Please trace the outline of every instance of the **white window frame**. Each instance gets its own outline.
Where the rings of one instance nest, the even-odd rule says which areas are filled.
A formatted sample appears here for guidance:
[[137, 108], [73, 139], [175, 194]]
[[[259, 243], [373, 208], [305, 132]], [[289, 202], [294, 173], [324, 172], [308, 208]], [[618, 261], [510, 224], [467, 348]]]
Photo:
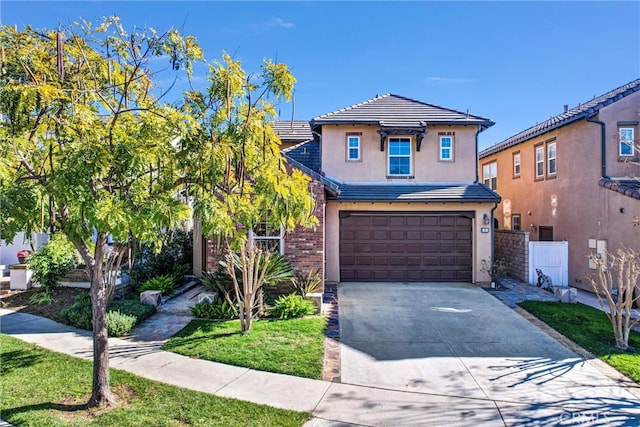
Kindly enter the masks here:
[[[279, 229], [279, 234], [275, 235], [269, 235], [263, 236], [258, 234], [253, 230], [249, 230], [248, 236], [249, 240], [249, 247], [253, 248], [257, 242], [263, 241], [267, 242], [272, 241], [277, 241], [279, 250], [277, 251], [282, 255], [284, 255], [284, 237], [285, 233], [284, 231], [284, 227], [280, 226]], [[260, 224], [265, 224], [265, 229], [268, 230], [268, 224], [265, 220]]]
[[[454, 137], [451, 135], [445, 135], [440, 137], [440, 141], [439, 160], [442, 161], [454, 161]], [[449, 146], [445, 148], [444, 144], [445, 140], [448, 140]], [[444, 156], [445, 150], [448, 150], [448, 156]]]
[[[546, 149], [546, 166], [547, 176], [555, 176], [557, 173], [557, 147], [556, 142], [552, 142], [547, 144]], [[553, 156], [550, 154], [553, 149]]]
[[[412, 164], [412, 142], [411, 138], [405, 137], [389, 137], [387, 143], [388, 148], [387, 151], [387, 175], [393, 177], [402, 177], [411, 176], [413, 171]], [[391, 158], [409, 158], [409, 169], [408, 173], [391, 173]], [[391, 146], [392, 142], [407, 142], [409, 145], [409, 154], [391, 154]]]
[[[361, 161], [361, 139], [359, 135], [351, 135], [347, 134], [347, 161]], [[351, 150], [356, 150], [357, 155], [355, 158], [351, 157]], [[355, 142], [355, 146], [353, 148], [351, 144], [353, 142]]]
[[518, 178], [521, 174], [521, 153], [519, 152], [515, 152], [517, 153], [513, 153], [513, 176]]
[[[522, 228], [522, 221], [521, 214], [512, 214], [511, 219], [511, 225], [512, 230], [521, 230]], [[516, 221], [517, 223], [517, 228], [516, 225]], [[517, 222], [516, 220], [517, 218]]]
[[[619, 153], [618, 153], [620, 157], [633, 157], [635, 153], [634, 141], [635, 135], [634, 136], [635, 130], [633, 127], [619, 127], [618, 131], [619, 139]], [[629, 146], [631, 150], [630, 153], [623, 153], [623, 146]], [[630, 139], [622, 135], [628, 131], [630, 134]]]
[[494, 162], [488, 163], [483, 165], [483, 183], [493, 190], [497, 190], [497, 161], [492, 161]]
[[[542, 144], [535, 147], [535, 153], [534, 157], [535, 163], [535, 179], [544, 179], [545, 175], [545, 148]], [[539, 174], [539, 167], [541, 165], [542, 170]]]

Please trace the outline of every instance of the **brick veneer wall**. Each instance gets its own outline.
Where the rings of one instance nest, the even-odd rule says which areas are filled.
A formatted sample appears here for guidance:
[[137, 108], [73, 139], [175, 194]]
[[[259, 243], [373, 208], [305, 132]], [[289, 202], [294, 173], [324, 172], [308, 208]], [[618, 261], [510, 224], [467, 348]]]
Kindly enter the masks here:
[[[305, 276], [311, 270], [317, 270], [322, 278], [324, 278], [324, 222], [326, 198], [323, 184], [317, 181], [313, 181], [308, 185], [316, 204], [314, 214], [318, 220], [318, 224], [311, 228], [298, 227], [285, 235], [285, 256], [291, 263], [296, 273]], [[219, 240], [210, 236], [206, 240], [206, 259], [205, 268], [207, 272], [218, 268], [218, 263], [224, 255], [224, 245], [219, 244]]]
[[496, 229], [494, 232], [494, 254], [496, 259], [503, 258], [507, 260], [510, 265], [507, 271], [509, 276], [528, 282], [528, 262], [529, 256], [528, 252], [529, 242], [529, 232], [501, 229]]
[[314, 211], [314, 215], [318, 220], [318, 224], [313, 227], [309, 228], [298, 227], [286, 235], [285, 240], [285, 255], [291, 263], [296, 273], [306, 276], [309, 271], [314, 270], [319, 271], [320, 277], [324, 278], [324, 225], [326, 198], [323, 184], [317, 181], [310, 182], [310, 190], [315, 200], [316, 205]]

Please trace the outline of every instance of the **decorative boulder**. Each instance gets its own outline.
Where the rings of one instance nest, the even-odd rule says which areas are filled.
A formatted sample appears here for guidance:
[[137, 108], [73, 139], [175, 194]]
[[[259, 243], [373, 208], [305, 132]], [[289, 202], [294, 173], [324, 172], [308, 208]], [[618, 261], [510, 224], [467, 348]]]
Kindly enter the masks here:
[[553, 286], [553, 291], [554, 295], [560, 302], [567, 303], [577, 303], [577, 289], [572, 287], [564, 286]]
[[148, 305], [152, 305], [157, 308], [161, 303], [161, 291], [153, 290], [149, 290], [141, 293], [140, 296], [140, 303]]
[[198, 294], [197, 299], [197, 303], [203, 303], [201, 302], [211, 303], [215, 303], [218, 298], [218, 294], [214, 292], [212, 293], [203, 293], [205, 292]]

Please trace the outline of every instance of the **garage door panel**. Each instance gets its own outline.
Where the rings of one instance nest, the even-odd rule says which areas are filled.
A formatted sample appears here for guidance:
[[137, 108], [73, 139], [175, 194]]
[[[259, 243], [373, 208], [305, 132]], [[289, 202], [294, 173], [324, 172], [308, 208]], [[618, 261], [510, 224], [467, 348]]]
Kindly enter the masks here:
[[344, 281], [470, 281], [472, 274], [472, 245], [471, 218], [447, 215], [398, 213], [380, 214], [351, 213], [340, 220], [340, 278]]

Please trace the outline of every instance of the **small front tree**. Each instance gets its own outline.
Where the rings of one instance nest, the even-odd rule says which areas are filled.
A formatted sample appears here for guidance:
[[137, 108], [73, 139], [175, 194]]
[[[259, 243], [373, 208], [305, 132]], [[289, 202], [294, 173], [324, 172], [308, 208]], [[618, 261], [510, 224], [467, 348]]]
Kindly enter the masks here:
[[634, 306], [640, 299], [640, 252], [630, 249], [620, 249], [615, 253], [607, 253], [604, 257], [608, 262], [592, 254], [589, 259], [596, 265], [597, 277], [588, 277], [593, 290], [598, 296], [598, 302], [611, 323], [616, 341], [616, 347], [626, 351], [630, 349], [628, 342], [631, 329], [640, 322], [640, 318], [633, 319], [631, 311]]
[[162, 34], [148, 29], [127, 33], [116, 17], [110, 17], [96, 27], [85, 21], [62, 30], [0, 28], [0, 46], [2, 53], [0, 76], [0, 233], [7, 238], [19, 231], [38, 231], [46, 229], [64, 234], [80, 253], [90, 278], [93, 327], [93, 386], [89, 406], [116, 403], [110, 388], [106, 307], [125, 245], [115, 245], [112, 251], [105, 251], [108, 235], [124, 243], [132, 236], [148, 242], [160, 242], [160, 231], [189, 216], [188, 204], [174, 196], [185, 184], [179, 162], [180, 150], [174, 140], [186, 133], [191, 119], [175, 106], [160, 101], [153, 90], [157, 75], [150, 67], [162, 61], [149, 62], [152, 57], [167, 58], [168, 68], [190, 70], [192, 60], [200, 58], [201, 52], [193, 38], [183, 37], [175, 29]]

